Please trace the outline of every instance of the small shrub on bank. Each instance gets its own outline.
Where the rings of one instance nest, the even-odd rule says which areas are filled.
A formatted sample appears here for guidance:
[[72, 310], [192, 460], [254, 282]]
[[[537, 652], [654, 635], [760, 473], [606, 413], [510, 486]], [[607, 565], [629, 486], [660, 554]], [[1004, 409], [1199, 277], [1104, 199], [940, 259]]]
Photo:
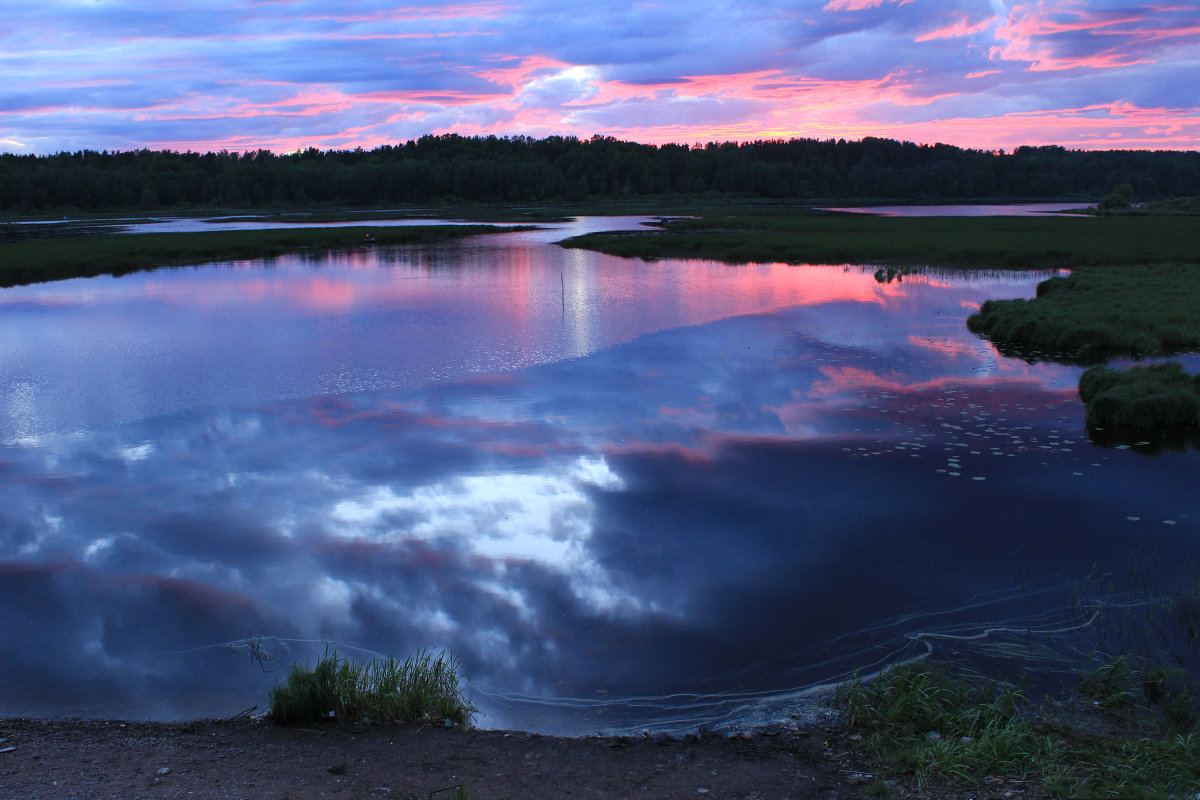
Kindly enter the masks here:
[[343, 722], [386, 724], [425, 721], [448, 726], [470, 727], [476, 710], [466, 697], [461, 686], [457, 661], [444, 653], [433, 656], [422, 653], [399, 662], [392, 658], [359, 662], [348, 659], [335, 650], [327, 650], [314, 667], [293, 665], [284, 683], [274, 686], [270, 693], [270, 720], [282, 724], [308, 723], [333, 719]]

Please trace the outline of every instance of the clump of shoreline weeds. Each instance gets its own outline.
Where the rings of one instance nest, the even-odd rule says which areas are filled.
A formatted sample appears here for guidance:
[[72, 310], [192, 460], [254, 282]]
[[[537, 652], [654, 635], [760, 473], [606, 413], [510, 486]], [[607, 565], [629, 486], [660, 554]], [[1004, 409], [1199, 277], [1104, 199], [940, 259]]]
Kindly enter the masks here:
[[1195, 798], [1200, 795], [1200, 677], [1195, 657], [1200, 649], [1200, 580], [1170, 593], [1150, 590], [1097, 596], [1093, 587], [1076, 599], [1077, 611], [1095, 620], [1087, 629], [1095, 642], [1075, 686], [1061, 697], [1034, 700], [1013, 683], [953, 673], [948, 667], [930, 659], [892, 666], [868, 680], [856, 676], [840, 686], [834, 698], [864, 752], [882, 772], [923, 784], [988, 787], [1020, 786], [1023, 796], [1066, 798]]
[[421, 722], [449, 727], [470, 728], [477, 710], [472, 704], [463, 689], [458, 660], [445, 652], [434, 655], [421, 652], [402, 661], [390, 657], [359, 661], [347, 658], [335, 649], [327, 649], [314, 666], [293, 664], [284, 682], [271, 688], [268, 720], [281, 724], [311, 723], [325, 721], [379, 725]]
[[1179, 677], [1156, 670], [1141, 673], [1131, 660], [1119, 657], [1103, 664], [1083, 679], [1078, 697], [1067, 703], [1031, 703], [1018, 687], [1002, 682], [980, 685], [928, 661], [892, 667], [868, 682], [855, 678], [840, 687], [835, 701], [844, 709], [851, 729], [862, 734], [862, 750], [882, 772], [915, 779], [918, 784], [941, 783], [958, 786], [1038, 785], [1048, 796], [1058, 798], [1195, 798], [1200, 790], [1200, 739], [1193, 714], [1180, 712], [1186, 700], [1177, 693], [1166, 699], [1163, 684]]

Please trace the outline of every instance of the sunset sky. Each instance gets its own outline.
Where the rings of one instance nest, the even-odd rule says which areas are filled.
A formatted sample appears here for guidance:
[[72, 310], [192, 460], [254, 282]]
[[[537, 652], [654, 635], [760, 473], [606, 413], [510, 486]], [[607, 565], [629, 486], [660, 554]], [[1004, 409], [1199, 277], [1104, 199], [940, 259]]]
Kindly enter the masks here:
[[1200, 149], [1200, 2], [1165, 0], [1145, 5], [1109, 0], [704, 0], [657, 2], [494, 0], [416, 4], [381, 0], [46, 0], [20, 3], [4, 0], [0, 35], [0, 152], [43, 154], [83, 149], [270, 150], [371, 148], [432, 133], [609, 136], [648, 143], [878, 136], [990, 149], [1051, 143], [1074, 148]]

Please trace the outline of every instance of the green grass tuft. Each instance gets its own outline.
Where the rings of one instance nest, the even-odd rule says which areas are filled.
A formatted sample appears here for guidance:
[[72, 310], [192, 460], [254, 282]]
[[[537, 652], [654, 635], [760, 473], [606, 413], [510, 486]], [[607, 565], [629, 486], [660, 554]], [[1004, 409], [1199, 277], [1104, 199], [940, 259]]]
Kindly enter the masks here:
[[422, 653], [400, 662], [390, 657], [363, 662], [350, 660], [335, 650], [327, 650], [314, 667], [293, 665], [284, 683], [274, 686], [270, 693], [270, 720], [282, 724], [306, 723], [333, 720], [366, 724], [386, 724], [424, 721], [447, 726], [470, 727], [476, 710], [462, 691], [457, 661], [444, 653], [433, 656]]

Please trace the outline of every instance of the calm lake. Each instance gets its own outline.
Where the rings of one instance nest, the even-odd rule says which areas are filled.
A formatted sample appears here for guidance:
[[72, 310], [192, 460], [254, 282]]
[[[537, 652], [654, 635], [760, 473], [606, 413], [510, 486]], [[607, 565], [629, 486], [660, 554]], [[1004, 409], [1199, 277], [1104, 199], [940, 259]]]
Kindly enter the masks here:
[[1138, 552], [1178, 566], [1198, 553], [1200, 458], [1195, 451], [1091, 444], [1075, 387], [1081, 368], [1008, 359], [966, 330], [963, 320], [984, 298], [1030, 296], [1045, 274], [933, 272], [884, 283], [860, 265], [729, 265], [697, 260], [640, 261], [560, 248], [553, 242], [579, 232], [639, 227], [639, 218], [599, 218], [431, 246], [362, 248], [0, 289], [0, 715], [178, 718], [231, 715], [258, 704], [293, 661], [314, 660], [329, 642], [356, 656], [450, 649], [460, 658], [483, 726], [565, 733], [755, 724], [789, 718], [812, 686], [927, 652], [972, 666], [1056, 677], [1073, 669], [1068, 587], [1093, 572], [1124, 570]]

